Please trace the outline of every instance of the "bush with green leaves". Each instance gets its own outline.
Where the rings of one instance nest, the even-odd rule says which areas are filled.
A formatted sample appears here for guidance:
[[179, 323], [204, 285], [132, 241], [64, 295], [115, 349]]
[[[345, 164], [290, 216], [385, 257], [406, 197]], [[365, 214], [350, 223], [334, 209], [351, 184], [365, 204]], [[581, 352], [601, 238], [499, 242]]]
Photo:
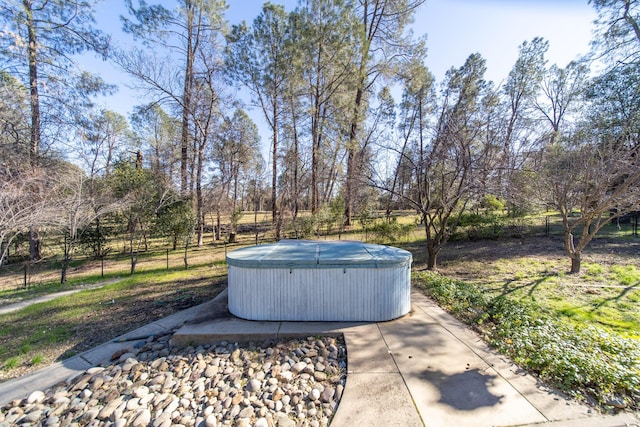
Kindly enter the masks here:
[[376, 240], [382, 243], [392, 243], [401, 240], [405, 240], [415, 228], [415, 224], [401, 224], [394, 218], [390, 221], [379, 221], [372, 225], [369, 231], [374, 235]]
[[151, 229], [156, 233], [166, 237], [172, 246], [173, 250], [176, 250], [179, 239], [186, 239], [192, 233], [196, 219], [192, 204], [189, 199], [179, 199], [171, 203], [167, 204], [158, 209], [155, 221]]
[[481, 324], [486, 317], [485, 309], [488, 304], [488, 300], [484, 293], [478, 291], [476, 287], [461, 281], [456, 281], [432, 272], [423, 272], [414, 276], [432, 298], [438, 302], [441, 306], [461, 320], [471, 324]]
[[564, 319], [554, 317], [532, 303], [513, 299], [503, 295], [492, 297], [484, 292], [479, 287], [431, 273], [419, 273], [414, 275], [417, 283], [438, 303], [457, 317], [481, 330], [489, 342], [520, 365], [527, 368], [555, 386], [576, 397], [591, 396], [602, 404], [615, 396], [625, 401], [628, 406], [637, 408], [639, 404], [637, 391], [640, 387], [640, 340], [620, 336], [597, 327], [568, 322]]
[[315, 235], [317, 223], [317, 218], [314, 216], [298, 216], [296, 220], [293, 224], [294, 229], [296, 238], [300, 239], [311, 238]]
[[108, 242], [107, 238], [108, 234], [104, 232], [105, 226], [100, 227], [97, 225], [95, 220], [94, 223], [88, 227], [79, 234], [79, 242], [83, 249], [90, 253], [93, 258], [99, 259], [104, 253]]
[[460, 215], [452, 231], [452, 236], [451, 240], [470, 240], [495, 239], [502, 236], [504, 225], [504, 221], [503, 217], [492, 213], [479, 213], [467, 212]]
[[507, 204], [505, 200], [499, 198], [491, 194], [487, 194], [483, 196], [481, 201], [480, 206], [484, 209], [491, 212], [500, 211], [505, 211]]

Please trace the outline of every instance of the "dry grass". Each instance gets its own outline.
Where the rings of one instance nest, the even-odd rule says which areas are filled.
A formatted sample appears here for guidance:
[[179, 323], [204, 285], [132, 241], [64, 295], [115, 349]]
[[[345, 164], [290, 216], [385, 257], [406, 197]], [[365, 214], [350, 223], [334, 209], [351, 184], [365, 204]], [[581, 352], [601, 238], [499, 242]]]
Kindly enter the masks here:
[[[36, 304], [21, 310], [0, 316], [0, 381], [18, 377], [52, 363], [72, 356], [165, 316], [212, 299], [226, 286], [226, 268], [220, 264], [224, 256], [224, 248], [213, 249], [201, 250], [190, 258], [190, 267], [187, 271], [182, 267], [166, 269], [166, 260], [162, 256], [148, 257], [141, 261], [137, 273], [132, 276], [120, 271], [121, 279], [96, 289], [86, 290], [47, 302]], [[99, 269], [85, 265], [74, 280], [94, 280], [99, 276]]]

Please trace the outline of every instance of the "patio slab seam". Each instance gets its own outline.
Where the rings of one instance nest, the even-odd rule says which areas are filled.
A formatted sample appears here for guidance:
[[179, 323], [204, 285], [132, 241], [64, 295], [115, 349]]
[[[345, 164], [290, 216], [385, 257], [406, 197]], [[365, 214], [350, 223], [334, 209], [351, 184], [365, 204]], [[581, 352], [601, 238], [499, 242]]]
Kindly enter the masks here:
[[409, 385], [406, 380], [405, 376], [399, 366], [395, 356], [391, 350], [389, 344], [386, 339], [383, 332], [380, 327], [380, 323], [375, 323], [379, 331], [385, 346], [387, 349], [389, 354], [392, 359], [396, 369], [399, 374], [406, 389], [411, 399], [411, 403], [416, 413], [423, 425], [427, 425], [424, 419], [422, 414], [419, 409], [414, 396]]

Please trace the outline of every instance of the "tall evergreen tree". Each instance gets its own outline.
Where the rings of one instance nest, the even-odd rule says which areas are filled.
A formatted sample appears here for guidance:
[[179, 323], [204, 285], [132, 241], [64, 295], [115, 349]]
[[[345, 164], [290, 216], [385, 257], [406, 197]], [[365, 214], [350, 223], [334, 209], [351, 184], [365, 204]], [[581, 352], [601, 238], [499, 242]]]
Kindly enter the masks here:
[[[49, 147], [62, 134], [60, 130], [69, 124], [77, 112], [76, 107], [93, 94], [106, 89], [102, 80], [79, 70], [72, 56], [88, 51], [94, 51], [106, 57], [109, 42], [109, 38], [94, 27], [94, 6], [96, 2], [91, 0], [24, 0], [20, 1], [12, 0], [0, 4], [0, 24], [9, 29], [0, 33], [0, 50], [8, 68], [13, 75], [20, 78], [29, 91], [30, 117], [30, 132], [28, 158], [32, 168], [38, 167], [43, 150]], [[33, 225], [30, 232], [30, 256], [32, 260], [41, 258], [41, 246], [37, 227]]]
[[353, 59], [355, 63], [355, 84], [353, 89], [352, 111], [350, 115], [349, 138], [347, 145], [347, 168], [345, 186], [345, 222], [349, 226], [353, 213], [357, 190], [360, 186], [359, 179], [362, 169], [363, 155], [367, 148], [367, 140], [360, 135], [367, 111], [367, 103], [376, 82], [383, 76], [393, 76], [399, 72], [402, 65], [406, 65], [412, 56], [422, 57], [423, 49], [421, 43], [413, 40], [407, 29], [412, 20], [414, 12], [425, 0], [359, 0], [357, 4], [355, 13], [359, 22], [356, 32], [357, 53]]
[[[203, 99], [196, 94], [203, 85], [195, 83], [201, 75], [207, 74], [218, 60], [216, 55], [218, 39], [225, 30], [226, 23], [223, 14], [227, 7], [225, 0], [181, 0], [176, 10], [168, 10], [162, 5], [149, 5], [143, 0], [135, 7], [131, 0], [126, 0], [126, 4], [132, 18], [122, 17], [124, 31], [133, 35], [147, 46], [154, 49], [138, 49], [128, 53], [120, 53], [116, 59], [117, 63], [140, 83], [139, 88], [152, 95], [157, 103], [168, 102], [178, 107], [181, 117], [180, 158], [180, 189], [183, 194], [187, 194], [192, 186], [189, 182], [189, 155], [193, 139], [192, 128], [201, 127], [203, 123], [194, 123], [198, 103]], [[156, 47], [167, 53], [165, 57], [159, 58], [153, 52]]]
[[29, 88], [31, 116], [29, 158], [32, 165], [37, 165], [43, 143], [51, 143], [51, 141], [43, 141], [43, 123], [50, 123], [52, 113], [61, 111], [54, 105], [61, 100], [52, 97], [56, 88], [63, 87], [63, 91], [69, 91], [74, 85], [67, 76], [81, 77], [72, 56], [88, 51], [94, 51], [105, 57], [107, 53], [109, 38], [94, 27], [94, 7], [97, 1], [53, 0], [24, 0], [4, 2], [0, 9], [0, 22], [11, 30], [3, 33], [0, 48], [4, 57], [15, 76], [20, 76]]
[[232, 79], [237, 80], [252, 93], [252, 102], [260, 108], [271, 130], [271, 200], [272, 222], [276, 227], [276, 238], [280, 238], [280, 225], [278, 199], [278, 156], [281, 121], [285, 103], [286, 83], [289, 77], [292, 57], [288, 40], [290, 30], [288, 17], [283, 6], [265, 3], [260, 14], [254, 21], [252, 27], [247, 27], [244, 23], [234, 26], [228, 38], [228, 44], [226, 52], [227, 71]]

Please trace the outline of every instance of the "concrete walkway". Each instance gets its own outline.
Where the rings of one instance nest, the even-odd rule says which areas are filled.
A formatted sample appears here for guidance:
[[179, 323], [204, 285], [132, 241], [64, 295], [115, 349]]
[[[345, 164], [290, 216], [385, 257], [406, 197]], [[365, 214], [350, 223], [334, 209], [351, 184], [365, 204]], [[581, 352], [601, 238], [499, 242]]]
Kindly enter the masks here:
[[24, 300], [16, 303], [0, 306], [0, 315], [16, 311], [31, 305], [52, 300], [86, 290], [98, 289], [109, 284], [116, 283], [123, 279], [115, 279], [92, 285], [88, 285], [64, 291], [43, 295], [35, 298]]
[[[585, 427], [640, 426], [640, 420], [635, 414], [625, 413], [614, 416], [603, 416], [587, 406], [577, 404], [539, 383], [508, 360], [492, 351], [477, 335], [445, 312], [419, 292], [412, 292], [412, 312], [403, 318], [381, 323], [275, 322], [244, 321], [230, 316], [226, 310], [226, 291], [213, 300], [158, 321], [123, 336], [129, 338], [165, 333], [181, 325], [174, 335], [176, 343], [259, 340], [266, 338], [304, 336], [326, 334], [344, 334], [347, 350], [348, 377], [342, 398], [331, 427], [344, 427], [357, 425], [382, 426], [530, 426]], [[0, 405], [38, 389], [42, 390], [80, 371], [104, 362], [116, 351], [131, 343], [111, 342], [28, 376], [0, 384]]]

